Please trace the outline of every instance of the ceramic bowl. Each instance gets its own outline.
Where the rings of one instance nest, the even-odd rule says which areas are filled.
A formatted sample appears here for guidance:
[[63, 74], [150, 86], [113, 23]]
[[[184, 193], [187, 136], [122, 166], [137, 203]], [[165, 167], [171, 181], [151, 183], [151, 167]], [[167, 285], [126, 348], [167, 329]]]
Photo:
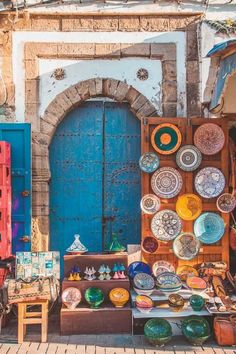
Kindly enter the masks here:
[[203, 308], [205, 304], [205, 301], [203, 297], [197, 294], [193, 294], [190, 298], [189, 301], [190, 305], [194, 311], [201, 311]]
[[143, 290], [149, 290], [154, 289], [155, 285], [155, 283], [153, 278], [151, 275], [144, 273], [138, 273], [140, 274], [136, 274], [133, 280], [134, 287]]
[[62, 301], [65, 306], [70, 309], [75, 309], [81, 301], [81, 297], [82, 298], [80, 290], [74, 287], [68, 287], [70, 288], [66, 288], [62, 293]]
[[182, 286], [182, 283], [179, 277], [174, 273], [167, 272], [165, 273], [159, 274], [157, 277], [157, 286], [159, 289], [160, 290], [164, 292], [176, 292], [180, 290]]
[[148, 296], [152, 295], [152, 293], [153, 293], [155, 289], [146, 290], [144, 289], [139, 289], [134, 287], [134, 291], [139, 295], [143, 295]]
[[130, 278], [134, 278], [135, 275], [139, 273], [146, 273], [151, 275], [151, 270], [150, 266], [146, 263], [140, 261], [136, 261], [129, 264], [128, 269], [128, 274]]
[[200, 316], [192, 315], [194, 316], [190, 316], [183, 320], [182, 325], [182, 332], [189, 342], [195, 345], [201, 345], [209, 338], [211, 333], [210, 329], [210, 325], [206, 319]]
[[112, 303], [115, 307], [124, 307], [124, 305], [128, 302], [129, 298], [129, 292], [124, 288], [113, 288], [109, 293], [109, 298]]
[[144, 327], [144, 333], [145, 337], [148, 341], [150, 343], [156, 346], [164, 345], [165, 344], [171, 340], [172, 334], [172, 329], [170, 324], [167, 320], [160, 318], [154, 318], [147, 321]]
[[201, 292], [207, 289], [207, 284], [205, 280], [199, 277], [194, 276], [192, 277], [188, 277], [186, 281], [186, 285], [192, 290], [196, 292]]
[[145, 313], [149, 313], [152, 309], [154, 305], [153, 300], [148, 296], [142, 295], [138, 295], [135, 300], [136, 306], [136, 307], [140, 312]]
[[156, 238], [155, 238], [151, 236], [146, 236], [143, 240], [141, 245], [142, 249], [145, 253], [151, 254], [155, 253], [158, 249], [159, 248], [159, 244]]
[[85, 296], [85, 300], [88, 302], [91, 307], [92, 308], [96, 309], [97, 308], [103, 303], [104, 299], [104, 295], [103, 291], [99, 288], [94, 287], [90, 287], [86, 289], [84, 296]]
[[170, 294], [168, 298], [168, 303], [170, 308], [175, 312], [180, 312], [184, 307], [184, 299], [181, 295], [177, 294]]
[[198, 271], [194, 268], [192, 266], [186, 265], [182, 265], [184, 266], [178, 266], [176, 272], [176, 274], [180, 277], [181, 281], [182, 281], [186, 282], [187, 278], [193, 276], [198, 276]]

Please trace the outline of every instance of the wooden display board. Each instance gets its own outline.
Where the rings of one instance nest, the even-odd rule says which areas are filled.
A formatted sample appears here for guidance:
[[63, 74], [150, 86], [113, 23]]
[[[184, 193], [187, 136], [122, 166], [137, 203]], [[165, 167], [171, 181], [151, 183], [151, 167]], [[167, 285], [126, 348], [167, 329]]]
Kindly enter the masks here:
[[[199, 126], [205, 123], [214, 123], [220, 126], [223, 130], [225, 134], [225, 143], [223, 148], [218, 154], [209, 156], [203, 155], [202, 163], [196, 171], [190, 172], [182, 171], [175, 162], [176, 153], [169, 155], [164, 155], [158, 154], [160, 161], [160, 167], [173, 167], [179, 171], [183, 179], [183, 186], [179, 195], [186, 193], [193, 193], [198, 195], [194, 187], [194, 178], [198, 171], [203, 168], [209, 166], [219, 168], [224, 174], [226, 181], [224, 192], [228, 192], [229, 174], [228, 132], [227, 123], [227, 119], [210, 119], [194, 118], [190, 119], [186, 118], [158, 118], [144, 118], [142, 121], [142, 154], [151, 151], [155, 152], [151, 144], [151, 136], [152, 132], [157, 125], [163, 123], [171, 123], [175, 125], [180, 129], [182, 136], [182, 141], [181, 146], [189, 144], [193, 144], [193, 139], [194, 133]], [[190, 261], [184, 261], [177, 258], [174, 254], [172, 248], [172, 241], [167, 243], [161, 242], [158, 250], [153, 254], [142, 253], [143, 260], [147, 262], [151, 265], [158, 260], [165, 260], [170, 262], [176, 267], [184, 264], [193, 265], [205, 262], [224, 261], [229, 264], [229, 214], [220, 213], [216, 206], [216, 198], [208, 199], [202, 198], [203, 212], [209, 211], [218, 213], [224, 220], [226, 226], [224, 235], [219, 242], [211, 245], [202, 244], [200, 251], [197, 257]], [[150, 224], [153, 216], [142, 213], [142, 240], [147, 236], [152, 234]], [[151, 186], [151, 178], [152, 174], [142, 172], [142, 196], [149, 193], [153, 193]], [[165, 199], [161, 198], [161, 209], [169, 209], [174, 210], [178, 196], [171, 199]], [[193, 225], [194, 221], [183, 221], [183, 232], [193, 232]]]

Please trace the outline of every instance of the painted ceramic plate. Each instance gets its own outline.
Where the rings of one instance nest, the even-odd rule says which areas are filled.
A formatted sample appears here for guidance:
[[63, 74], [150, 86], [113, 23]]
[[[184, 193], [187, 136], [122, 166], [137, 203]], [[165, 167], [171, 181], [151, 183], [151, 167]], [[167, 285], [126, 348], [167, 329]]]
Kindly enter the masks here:
[[186, 145], [182, 147], [181, 147], [177, 153], [176, 156], [176, 162], [177, 164], [182, 170], [187, 171], [193, 171], [197, 169], [200, 165], [202, 160], [202, 156], [200, 150], [196, 147], [193, 145]]
[[224, 189], [225, 185], [225, 178], [222, 172], [218, 169], [214, 167], [208, 167], [201, 169], [197, 174], [194, 183], [195, 184], [195, 188], [199, 195], [205, 198], [211, 198], [216, 197], [220, 195]]
[[150, 290], [154, 288], [155, 284], [153, 277], [151, 275], [144, 273], [138, 273], [140, 274], [136, 274], [133, 280], [133, 285], [134, 283], [135, 288], [139, 289]]
[[170, 263], [169, 262], [160, 260], [161, 261], [156, 261], [152, 266], [152, 271], [154, 276], [156, 277], [160, 274], [168, 272], [174, 273], [175, 271], [175, 267]]
[[218, 210], [222, 212], [223, 213], [229, 213], [233, 211], [236, 206], [236, 199], [232, 194], [228, 193], [223, 193], [225, 194], [220, 195], [217, 200], [217, 206]]
[[74, 287], [68, 287], [70, 288], [66, 288], [62, 293], [62, 301], [65, 306], [70, 309], [75, 309], [80, 302], [81, 302], [81, 298], [82, 298], [80, 290]]
[[167, 273], [163, 273], [157, 276], [157, 286], [160, 290], [168, 292], [172, 292], [177, 291], [181, 289], [182, 285], [181, 279], [175, 274], [174, 273], [166, 272]]
[[128, 274], [130, 278], [134, 278], [135, 275], [139, 273], [146, 273], [150, 275], [151, 275], [151, 269], [149, 265], [143, 262], [139, 261], [134, 261], [136, 262], [132, 262], [128, 267]]
[[146, 196], [145, 194], [141, 200], [140, 205], [142, 211], [147, 214], [155, 214], [160, 208], [161, 204], [160, 200], [156, 195], [152, 194], [147, 194]]
[[174, 253], [179, 259], [186, 260], [190, 260], [196, 257], [200, 249], [200, 244], [199, 240], [195, 235], [191, 233], [185, 232], [176, 237], [176, 238], [173, 243], [173, 249]]
[[205, 290], [207, 286], [207, 285], [205, 280], [199, 277], [194, 277], [196, 276], [187, 278], [186, 282], [187, 286], [191, 288], [192, 289], [201, 290]]
[[153, 307], [153, 301], [149, 296], [141, 295], [137, 295], [135, 300], [136, 304], [136, 306], [143, 308], [148, 308]]
[[153, 234], [158, 240], [165, 241], [169, 241], [174, 239], [180, 233], [182, 228], [182, 224], [181, 220], [177, 214], [177, 213], [171, 210], [163, 210], [158, 212], [157, 212], [152, 219], [151, 224], [151, 229]]
[[194, 220], [201, 214], [202, 210], [202, 202], [200, 198], [196, 195], [194, 194], [184, 194], [180, 196], [179, 195], [176, 205], [176, 211], [179, 216], [184, 220], [188, 220], [189, 221]]
[[158, 250], [159, 244], [157, 240], [157, 239], [152, 236], [147, 236], [143, 239], [142, 244], [142, 250], [147, 253], [152, 254], [156, 252]]
[[158, 153], [168, 155], [166, 154], [171, 154], [177, 151], [181, 144], [182, 138], [181, 134], [179, 130], [175, 125], [167, 123], [165, 123], [157, 126], [153, 131], [151, 137], [151, 142], [153, 147]]
[[177, 271], [176, 269], [176, 273], [181, 279], [181, 280], [185, 282], [188, 277], [197, 276], [198, 276], [198, 271], [194, 268], [192, 266], [186, 265], [182, 265], [184, 266], [178, 266]]
[[146, 152], [148, 153], [144, 153], [140, 158], [139, 163], [140, 169], [144, 172], [149, 173], [153, 173], [158, 168], [160, 164], [158, 156], [155, 153], [151, 152]]
[[194, 232], [197, 238], [203, 243], [207, 244], [211, 244], [216, 242], [219, 241], [224, 234], [225, 229], [224, 220], [218, 214], [211, 212], [206, 212], [202, 214], [201, 214], [196, 220], [194, 224]]
[[223, 148], [225, 141], [225, 136], [223, 130], [217, 125], [213, 123], [206, 123], [202, 125], [196, 130], [196, 131], [194, 135], [194, 143], [196, 146], [203, 154], [208, 155], [213, 155], [217, 153]]
[[179, 172], [175, 169], [171, 167], [163, 167], [154, 173], [151, 179], [151, 186], [154, 193], [158, 196], [164, 198], [172, 198], [176, 196], [181, 191], [183, 183], [182, 178]]

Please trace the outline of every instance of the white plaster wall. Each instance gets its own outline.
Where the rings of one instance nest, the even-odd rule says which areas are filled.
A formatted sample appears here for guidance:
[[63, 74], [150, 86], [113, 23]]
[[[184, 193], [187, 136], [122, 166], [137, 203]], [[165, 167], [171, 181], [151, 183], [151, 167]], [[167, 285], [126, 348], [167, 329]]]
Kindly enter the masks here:
[[[87, 79], [101, 77], [99, 78], [104, 78], [108, 77], [123, 81], [132, 86], [149, 99], [157, 109], [159, 115], [162, 115], [161, 104], [161, 94], [162, 72], [161, 62], [159, 60], [155, 60], [136, 58], [124, 58], [119, 60], [40, 60], [39, 64], [40, 82], [40, 107], [39, 114], [42, 115], [48, 105], [58, 93], [63, 91], [70, 86]], [[65, 79], [59, 81], [54, 79], [52, 75], [54, 70], [59, 67], [64, 68], [66, 75]], [[149, 76], [145, 82], [138, 79], [136, 74], [139, 68], [144, 68], [148, 70]]]
[[[23, 122], [25, 109], [24, 103], [25, 99], [24, 86], [24, 79], [25, 75], [24, 68], [24, 44], [28, 42], [50, 42], [81, 43], [176, 43], [177, 51], [177, 102], [180, 102], [177, 107], [177, 116], [186, 116], [186, 64], [185, 60], [186, 44], [186, 36], [184, 32], [169, 32], [165, 33], [155, 32], [95, 32], [97, 33], [89, 32], [86, 33], [82, 32], [48, 32], [44, 33], [40, 32], [25, 32], [13, 32], [13, 80], [15, 85], [16, 109], [16, 120]], [[159, 83], [160, 81], [160, 67], [157, 61], [149, 61], [150, 69], [156, 78], [151, 78], [155, 88], [150, 88], [148, 93], [156, 106], [159, 99], [160, 91]], [[113, 70], [113, 75], [118, 75], [116, 64], [112, 61], [107, 68], [107, 72], [111, 75], [111, 71]], [[48, 94], [41, 82], [45, 77], [40, 78], [41, 96]], [[140, 58], [133, 58], [133, 66], [138, 67], [140, 63]], [[140, 83], [136, 81], [132, 84], [136, 89]], [[90, 67], [86, 64], [87, 75], [89, 75]], [[107, 76], [105, 67], [103, 70], [105, 78]], [[40, 111], [42, 112], [42, 108], [46, 103], [42, 103]], [[43, 64], [41, 63], [41, 70], [43, 70]], [[58, 60], [57, 66], [61, 66]], [[147, 92], [144, 92], [145, 96], [147, 96]], [[124, 75], [124, 73], [120, 73], [119, 75]], [[100, 60], [101, 64], [104, 60]], [[151, 65], [155, 65], [153, 69]], [[93, 68], [91, 75], [94, 70]]]

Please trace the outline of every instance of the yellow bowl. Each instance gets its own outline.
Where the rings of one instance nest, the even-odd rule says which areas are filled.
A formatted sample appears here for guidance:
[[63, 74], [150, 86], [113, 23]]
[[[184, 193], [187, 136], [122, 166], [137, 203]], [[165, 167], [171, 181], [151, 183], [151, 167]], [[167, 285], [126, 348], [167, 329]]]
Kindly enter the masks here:
[[109, 298], [112, 303], [115, 307], [124, 307], [124, 306], [128, 301], [130, 296], [128, 291], [124, 288], [113, 288], [109, 293]]

